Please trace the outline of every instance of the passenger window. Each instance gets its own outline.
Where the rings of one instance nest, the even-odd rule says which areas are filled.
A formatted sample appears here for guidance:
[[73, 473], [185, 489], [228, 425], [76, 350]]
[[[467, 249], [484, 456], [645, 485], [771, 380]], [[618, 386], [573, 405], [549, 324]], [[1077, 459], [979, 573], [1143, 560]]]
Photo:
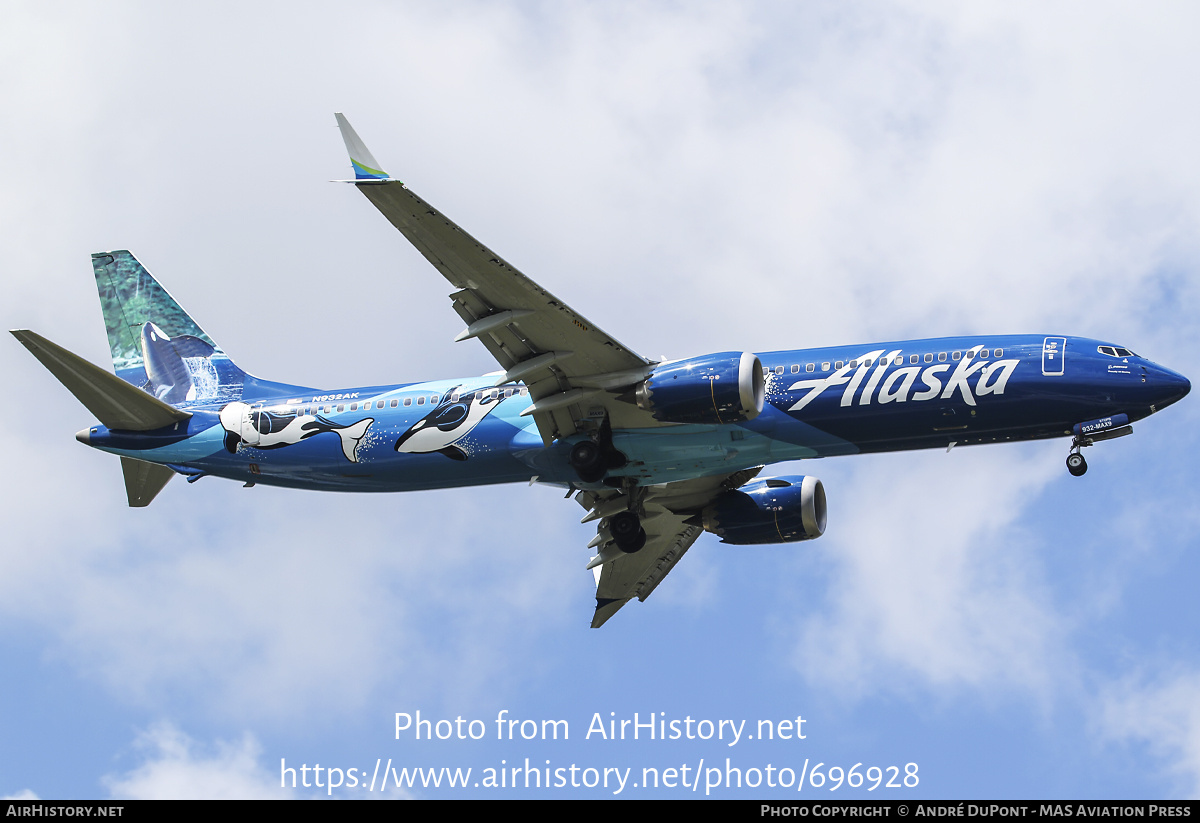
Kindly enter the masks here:
[[438, 395], [434, 395], [430, 397], [430, 404], [436, 405], [438, 402]]
[[344, 411], [345, 409], [345, 405], [340, 403], [337, 407], [337, 412], [340, 413]]
[[821, 370], [824, 371], [829, 371], [830, 369], [830, 363], [828, 362], [823, 362], [821, 365]]
[[957, 361], [961, 359], [961, 351], [954, 351], [951, 356], [953, 361]]
[[933, 353], [926, 353], [923, 358], [925, 363], [931, 363], [933, 360]]
[[403, 405], [407, 407], [412, 405], [412, 398], [410, 397], [405, 397], [403, 400]]
[[350, 405], [350, 411], [357, 411], [358, 407], [358, 403], [354, 403]]
[[527, 387], [521, 387], [518, 393], [522, 396], [526, 396], [528, 392], [528, 391]]
[[1002, 358], [1003, 356], [1003, 350], [999, 348], [998, 347], [995, 351], [995, 357], [998, 358]]
[[376, 409], [383, 409], [385, 405], [385, 401], [381, 399], [376, 402]]
[[425, 396], [419, 396], [417, 399], [417, 405], [424, 405], [425, 401]]
[[791, 367], [791, 373], [795, 374], [799, 373], [800, 369], [799, 365], [795, 364], [794, 363]]
[[857, 368], [859, 364], [857, 360], [851, 360], [849, 363], [849, 367], [852, 369], [856, 369]]
[[504, 390], [504, 397], [507, 398], [511, 397], [513, 393], [513, 389], [509, 388]]
[[836, 361], [834, 365], [835, 369], [839, 370], [843, 368], [844, 364], [844, 361]]
[[458, 402], [461, 396], [459, 392], [456, 391], [451, 394], [451, 402]]
[[938, 355], [938, 361], [941, 362], [945, 362], [947, 359], [947, 354], [944, 352], [940, 352]]
[[807, 373], [813, 373], [815, 370], [815, 364], [811, 363], [807, 363], [805, 368]]
[[784, 367], [782, 366], [777, 366], [775, 369], [775, 374], [778, 375], [782, 375], [784, 372]]
[[397, 408], [399, 404], [397, 399], [393, 398], [394, 399], [391, 399], [389, 404], [391, 408]]

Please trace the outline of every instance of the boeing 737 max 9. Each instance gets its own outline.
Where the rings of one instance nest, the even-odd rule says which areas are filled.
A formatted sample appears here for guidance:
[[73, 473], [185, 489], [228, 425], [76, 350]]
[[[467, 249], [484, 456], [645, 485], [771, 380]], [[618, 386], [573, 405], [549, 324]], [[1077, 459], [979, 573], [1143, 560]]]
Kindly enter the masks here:
[[826, 528], [825, 490], [813, 476], [758, 477], [770, 463], [828, 456], [1064, 437], [1072, 438], [1067, 464], [1074, 476], [1087, 470], [1080, 448], [1132, 432], [1131, 424], [1179, 400], [1191, 390], [1188, 379], [1110, 342], [1059, 335], [955, 337], [764, 353], [721, 352], [668, 362], [651, 361], [624, 346], [506, 262], [381, 169], [344, 117], [336, 115], [359, 189], [452, 285], [452, 306], [466, 325], [456, 340], [480, 340], [502, 369], [488, 376], [328, 390], [264, 381], [240, 370], [127, 250], [92, 255], [116, 376], [27, 330], [12, 332], [96, 417], [99, 424], [76, 434], [82, 443], [120, 456], [130, 506], [146, 506], [176, 473], [191, 482], [208, 475], [255, 483], [334, 491], [404, 491], [535, 479], [567, 488], [597, 527], [590, 563], [596, 582], [595, 628], [634, 597], [645, 600], [705, 530], [732, 544], [783, 543], [820, 537]]

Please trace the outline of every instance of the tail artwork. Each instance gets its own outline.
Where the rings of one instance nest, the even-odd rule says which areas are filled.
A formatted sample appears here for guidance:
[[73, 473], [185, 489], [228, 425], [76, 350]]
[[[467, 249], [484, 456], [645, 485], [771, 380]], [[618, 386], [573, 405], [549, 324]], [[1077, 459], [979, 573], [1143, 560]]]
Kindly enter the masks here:
[[92, 254], [92, 262], [112, 356], [114, 370], [119, 377], [170, 404], [241, 398], [244, 374], [128, 250]]
[[[92, 261], [116, 376], [29, 330], [13, 330], [13, 334], [110, 431], [147, 432], [187, 425], [193, 414], [179, 406], [241, 399], [247, 377], [166, 291], [128, 250], [92, 254]], [[122, 455], [121, 460], [129, 506], [146, 507], [175, 473], [172, 468]], [[87, 429], [76, 436], [83, 442], [89, 442]]]

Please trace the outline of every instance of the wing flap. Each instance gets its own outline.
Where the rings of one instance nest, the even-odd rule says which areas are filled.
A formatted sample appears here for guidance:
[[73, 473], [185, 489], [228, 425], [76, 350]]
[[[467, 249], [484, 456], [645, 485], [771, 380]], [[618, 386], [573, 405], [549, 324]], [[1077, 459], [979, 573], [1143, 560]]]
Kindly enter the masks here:
[[597, 568], [596, 610], [591, 624], [591, 628], [599, 628], [626, 603], [636, 597], [643, 602], [675, 566], [703, 531], [699, 526], [686, 525], [684, 517], [672, 516], [655, 519], [653, 526], [646, 524], [647, 544], [638, 552], [621, 556]]
[[599, 554], [589, 563], [596, 580], [596, 608], [591, 626], [599, 628], [628, 602], [635, 598], [645, 601], [704, 531], [697, 523], [699, 515], [705, 506], [720, 494], [745, 484], [762, 470], [759, 466], [724, 475], [718, 475], [646, 487], [635, 505], [641, 512], [640, 522], [647, 535], [646, 544], [637, 552], [626, 554], [614, 550], [606, 526], [607, 518], [629, 507], [629, 498], [617, 491], [582, 491], [574, 498], [588, 513], [582, 522], [598, 520], [597, 537], [591, 545], [599, 547]]

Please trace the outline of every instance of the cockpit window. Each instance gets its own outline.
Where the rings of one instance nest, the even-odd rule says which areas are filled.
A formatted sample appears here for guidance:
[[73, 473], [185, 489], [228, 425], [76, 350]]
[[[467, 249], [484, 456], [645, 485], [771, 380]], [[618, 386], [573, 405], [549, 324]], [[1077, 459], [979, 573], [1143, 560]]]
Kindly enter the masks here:
[[1098, 346], [1098, 351], [1103, 354], [1114, 357], [1122, 358], [1127, 357], [1136, 356], [1135, 354], [1126, 348], [1121, 347], [1107, 346], [1101, 345], [1103, 346]]

